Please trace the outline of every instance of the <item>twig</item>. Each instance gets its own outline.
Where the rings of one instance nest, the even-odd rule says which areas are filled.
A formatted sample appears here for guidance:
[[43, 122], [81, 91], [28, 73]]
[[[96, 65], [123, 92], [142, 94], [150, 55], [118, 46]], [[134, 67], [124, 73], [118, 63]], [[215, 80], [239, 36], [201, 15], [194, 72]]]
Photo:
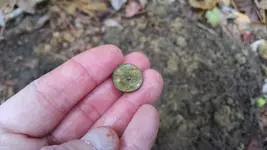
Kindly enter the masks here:
[[4, 19], [5, 23], [12, 19], [14, 19], [16, 17], [20, 15], [24, 12], [21, 8], [18, 8], [9, 13], [4, 16]]
[[197, 22], [197, 26], [211, 33], [212, 34], [217, 36], [218, 34], [213, 30], [209, 28], [203, 24], [199, 22]]
[[3, 36], [5, 29], [5, 27], [2, 27], [0, 31], [0, 36]]
[[5, 27], [2, 27], [0, 31], [0, 41], [4, 39], [4, 37], [3, 34], [4, 36]]
[[236, 10], [238, 10], [237, 6], [234, 0], [231, 0], [231, 3]]

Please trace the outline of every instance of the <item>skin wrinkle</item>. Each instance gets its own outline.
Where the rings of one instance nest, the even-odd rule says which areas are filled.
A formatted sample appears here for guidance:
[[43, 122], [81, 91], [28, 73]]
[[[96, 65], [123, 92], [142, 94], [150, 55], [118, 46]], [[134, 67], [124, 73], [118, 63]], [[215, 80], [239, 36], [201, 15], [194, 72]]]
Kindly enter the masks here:
[[[71, 60], [77, 64], [82, 68], [84, 69], [87, 74], [87, 75], [93, 82], [93, 87], [96, 87], [99, 83], [100, 82], [95, 79], [95, 77], [89, 72], [92, 72], [90, 68], [88, 66], [87, 68], [82, 64], [73, 58]], [[91, 82], [90, 84], [92, 84]]]
[[[66, 131], [70, 128], [67, 127], [66, 129], [59, 133], [60, 134], [64, 134], [66, 132], [68, 132]], [[77, 117], [77, 119], [73, 121], [71, 125], [70, 126], [72, 126], [72, 124], [73, 124], [82, 117]], [[53, 136], [52, 134], [51, 136]], [[59, 143], [58, 141], [57, 143]]]
[[[80, 71], [82, 72], [86, 72], [86, 76], [85, 74], [84, 77], [80, 74], [74, 78], [71, 80], [73, 80], [72, 82], [68, 84], [59, 91], [48, 84], [41, 78], [41, 83], [44, 84], [42, 83], [46, 84], [44, 86], [49, 88], [49, 89], [53, 90], [55, 94], [52, 95], [58, 95], [59, 98], [57, 99], [65, 99], [63, 100], [67, 102], [64, 104], [71, 104], [70, 100], [68, 98], [63, 91], [73, 85], [84, 82], [84, 81], [88, 80], [88, 78], [93, 80], [94, 81], [95, 81], [90, 75], [87, 71], [81, 64], [74, 60], [73, 61], [73, 62], [79, 65], [84, 71]], [[45, 100], [49, 100], [53, 106], [57, 109], [57, 111], [63, 114], [66, 114], [68, 111], [70, 107], [71, 106], [66, 106], [66, 108], [60, 108], [63, 106], [60, 106], [56, 103], [50, 98], [49, 98]], [[38, 92], [46, 97], [49, 97], [49, 94], [44, 94], [44, 92], [38, 90], [38, 81], [36, 81], [35, 83], [36, 92]], [[63, 67], [62, 72], [64, 72], [64, 70], [74, 70], [72, 69], [68, 69], [73, 67]], [[74, 79], [79, 79], [78, 81]], [[42, 78], [45, 79], [47, 78]], [[60, 98], [61, 97], [63, 98]]]
[[[134, 142], [138, 140], [150, 142], [148, 143], [152, 143], [154, 141], [154, 137], [150, 134], [146, 135], [139, 137], [141, 136], [138, 136], [140, 131], [138, 130], [140, 129], [135, 128], [134, 129], [130, 129], [126, 132], [130, 132], [128, 134], [130, 133], [131, 136], [128, 136], [128, 141], [130, 141]], [[132, 140], [129, 140], [130, 139]]]
[[[116, 92], [119, 96], [117, 97], [119, 97], [123, 94], [114, 87], [113, 86], [112, 80], [110, 79], [109, 79], [105, 81], [104, 86], [102, 86], [100, 87], [108, 90], [94, 90], [89, 94], [84, 99], [79, 105], [83, 106], [86, 105], [92, 105], [92, 107], [95, 107], [95, 111], [96, 109], [99, 115], [100, 116], [101, 116], [108, 110], [104, 111], [100, 109], [99, 111], [95, 105], [99, 105], [98, 100], [94, 98], [96, 94], [97, 96], [101, 95], [101, 97], [99, 97], [100, 102], [102, 101], [106, 101], [108, 100], [104, 99], [106, 95], [110, 95]], [[109, 88], [106, 88], [107, 87]]]
[[[55, 95], [59, 95], [59, 97], [61, 97], [61, 96], [66, 100], [64, 101], [69, 101], [67, 97], [68, 96], [64, 96], [65, 94], [62, 92], [60, 92], [58, 91], [54, 88], [50, 86], [48, 85], [50, 84], [46, 84], [45, 80], [42, 79], [46, 79], [45, 78], [41, 78], [38, 80], [42, 80], [42, 81], [35, 80], [32, 85], [33, 85], [33, 89], [35, 89], [35, 92], [39, 93], [40, 95], [37, 94], [37, 95], [42, 97], [46, 100], [44, 101], [51, 103], [47, 105], [42, 105], [41, 103], [41, 105], [46, 107], [49, 106], [55, 106], [50, 108], [55, 108], [54, 110], [58, 111], [58, 112], [63, 115], [62, 116], [66, 114], [69, 111], [67, 111], [69, 106], [68, 106], [64, 109], [63, 107], [61, 110], [60, 106], [59, 106], [50, 98], [49, 94], [46, 94], [40, 90], [39, 90], [38, 86], [39, 82], [44, 83], [46, 87], [49, 87], [49, 89], [55, 91], [56, 94], [52, 94]], [[62, 90], [63, 92], [63, 90], [71, 85], [75, 84], [75, 82], [83, 82], [84, 80], [88, 79], [87, 75], [82, 79], [77, 81], [77, 80], [75, 81], [75, 80], [69, 84], [64, 88]], [[77, 77], [75, 78], [79, 78], [82, 76], [80, 75]], [[35, 98], [35, 99], [39, 100], [37, 99], [43, 99], [41, 98]], [[70, 102], [66, 102], [68, 103], [64, 103], [66, 104], [70, 104]], [[62, 98], [58, 98], [60, 99]], [[50, 118], [52, 118], [51, 116]]]
[[[46, 94], [40, 90], [39, 91], [38, 86], [37, 84], [39, 83], [33, 82], [34, 83], [33, 86], [35, 86], [36, 91], [36, 95], [39, 95], [37, 96], [42, 98], [36, 98], [41, 105], [42, 106], [46, 106], [44, 107], [50, 106], [50, 109], [54, 110], [63, 115], [67, 113], [63, 110], [65, 109], [60, 108], [48, 94]], [[43, 102], [47, 102], [49, 103], [45, 105], [44, 103], [43, 105]], [[57, 92], [54, 88], [50, 88], [52, 89]], [[48, 86], [47, 84], [46, 86]]]
[[12, 131], [8, 130], [8, 129], [5, 125], [0, 122], [0, 135], [8, 132], [8, 133], [12, 133]]
[[122, 143], [122, 144], [123, 149], [121, 150], [142, 150], [142, 148], [140, 148], [137, 144], [133, 143]]
[[77, 107], [80, 112], [82, 112], [82, 113], [86, 118], [87, 120], [88, 118], [89, 122], [93, 122], [93, 119], [81, 108], [78, 104]]
[[[50, 144], [54, 143], [52, 144], [58, 144], [61, 143], [57, 140], [58, 138], [59, 137], [62, 137], [60, 136], [56, 136], [58, 137], [57, 138], [52, 134], [49, 134], [46, 139], [50, 139], [47, 141], [53, 142]], [[77, 117], [76, 120], [73, 121], [70, 125], [70, 126], [65, 128], [65, 129], [58, 133], [59, 135], [63, 135], [61, 134], [65, 135], [63, 134], [68, 131], [68, 130], [72, 125], [76, 123], [76, 121], [80, 119], [82, 117]], [[87, 116], [86, 113], [81, 110], [79, 109], [82, 113], [83, 112], [84, 116]], [[78, 107], [77, 105], [76, 107]]]

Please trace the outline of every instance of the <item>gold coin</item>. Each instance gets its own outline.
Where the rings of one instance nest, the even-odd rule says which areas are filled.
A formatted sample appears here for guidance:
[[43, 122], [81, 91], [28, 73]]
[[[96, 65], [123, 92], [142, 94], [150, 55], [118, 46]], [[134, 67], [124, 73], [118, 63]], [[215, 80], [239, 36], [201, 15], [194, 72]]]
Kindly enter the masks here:
[[118, 90], [124, 92], [133, 92], [139, 89], [141, 86], [143, 82], [143, 78], [142, 71], [134, 65], [132, 64], [122, 64], [118, 66], [113, 73], [112, 77], [113, 83]]

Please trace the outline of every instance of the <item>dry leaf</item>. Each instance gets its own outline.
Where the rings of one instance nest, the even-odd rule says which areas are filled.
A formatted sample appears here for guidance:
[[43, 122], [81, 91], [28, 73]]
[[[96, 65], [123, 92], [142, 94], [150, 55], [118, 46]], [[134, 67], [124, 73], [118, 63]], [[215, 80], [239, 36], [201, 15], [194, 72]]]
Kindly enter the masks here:
[[219, 0], [222, 1], [225, 5], [229, 6], [231, 2], [230, 0]]
[[5, 18], [4, 14], [0, 12], [0, 27], [5, 27]]
[[0, 0], [0, 10], [1, 10], [9, 4], [9, 0]]
[[[61, 10], [59, 9], [64, 9], [62, 10], [68, 13], [68, 14], [75, 15], [77, 6], [75, 5], [77, 4], [72, 1], [62, 1], [54, 0], [53, 3], [54, 4], [55, 4], [54, 6], [49, 9], [51, 9], [56, 12], [60, 12]], [[78, 2], [78, 1], [79, 0], [75, 1]]]
[[140, 3], [143, 8], [145, 8], [148, 2], [148, 0], [139, 0]]
[[247, 24], [251, 23], [251, 22], [248, 16], [244, 14], [237, 12], [234, 13], [236, 16], [235, 22], [238, 23], [249, 23]]
[[142, 10], [142, 6], [140, 4], [135, 1], [130, 1], [128, 5], [126, 6], [125, 15], [127, 17], [132, 17], [136, 15], [140, 10], [141, 8]]
[[207, 9], [211, 9], [215, 7], [218, 1], [216, 0], [189, 0], [189, 4], [193, 7], [196, 8], [205, 9], [205, 10]]
[[107, 10], [108, 9], [108, 5], [106, 0], [66, 0], [62, 1], [54, 0], [54, 3], [68, 13], [74, 15], [76, 14], [76, 11], [77, 9], [87, 14], [89, 14], [95, 12], [102, 12]]
[[261, 0], [263, 1], [259, 2], [259, 8], [262, 9], [266, 10], [267, 8], [267, 1], [265, 0]]
[[17, 3], [18, 7], [22, 9], [24, 11], [32, 14], [35, 13], [35, 6], [39, 3], [47, 0], [18, 0]]
[[100, 12], [106, 11], [108, 8], [107, 2], [103, 0], [89, 0], [88, 5], [88, 9], [89, 11]]
[[104, 21], [104, 25], [107, 27], [122, 27], [117, 20], [113, 19], [107, 19]]
[[111, 0], [111, 4], [114, 10], [115, 9], [116, 11], [120, 10], [123, 5], [128, 1], [126, 0]]
[[236, 15], [235, 20], [235, 22], [237, 25], [238, 30], [241, 32], [242, 32], [246, 31], [249, 27], [249, 25], [251, 22], [250, 18], [246, 15], [239, 12], [234, 12], [235, 17]]
[[258, 13], [259, 13], [256, 5], [253, 0], [235, 0], [235, 3], [240, 12], [244, 12], [248, 17], [249, 15], [250, 20], [253, 22], [258, 22], [260, 18], [259, 17]]

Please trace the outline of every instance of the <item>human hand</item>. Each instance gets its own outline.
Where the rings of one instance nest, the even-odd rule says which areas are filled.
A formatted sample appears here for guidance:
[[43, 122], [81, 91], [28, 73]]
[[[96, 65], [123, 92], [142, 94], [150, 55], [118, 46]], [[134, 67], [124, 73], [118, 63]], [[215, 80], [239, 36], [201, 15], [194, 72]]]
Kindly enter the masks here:
[[[163, 84], [161, 75], [156, 71], [148, 68], [150, 65], [147, 57], [141, 53], [135, 52], [124, 57], [121, 51], [117, 47], [110, 45], [104, 45], [84, 52], [72, 58], [60, 66], [31, 83], [0, 106], [0, 150], [84, 150], [130, 150], [135, 149], [150, 150], [156, 137], [159, 126], [159, 118], [157, 110], [152, 106], [161, 93]], [[142, 87], [134, 93], [120, 93], [114, 86], [111, 79], [111, 74], [118, 65], [124, 63], [130, 63], [135, 65], [142, 70], [144, 79]]]

